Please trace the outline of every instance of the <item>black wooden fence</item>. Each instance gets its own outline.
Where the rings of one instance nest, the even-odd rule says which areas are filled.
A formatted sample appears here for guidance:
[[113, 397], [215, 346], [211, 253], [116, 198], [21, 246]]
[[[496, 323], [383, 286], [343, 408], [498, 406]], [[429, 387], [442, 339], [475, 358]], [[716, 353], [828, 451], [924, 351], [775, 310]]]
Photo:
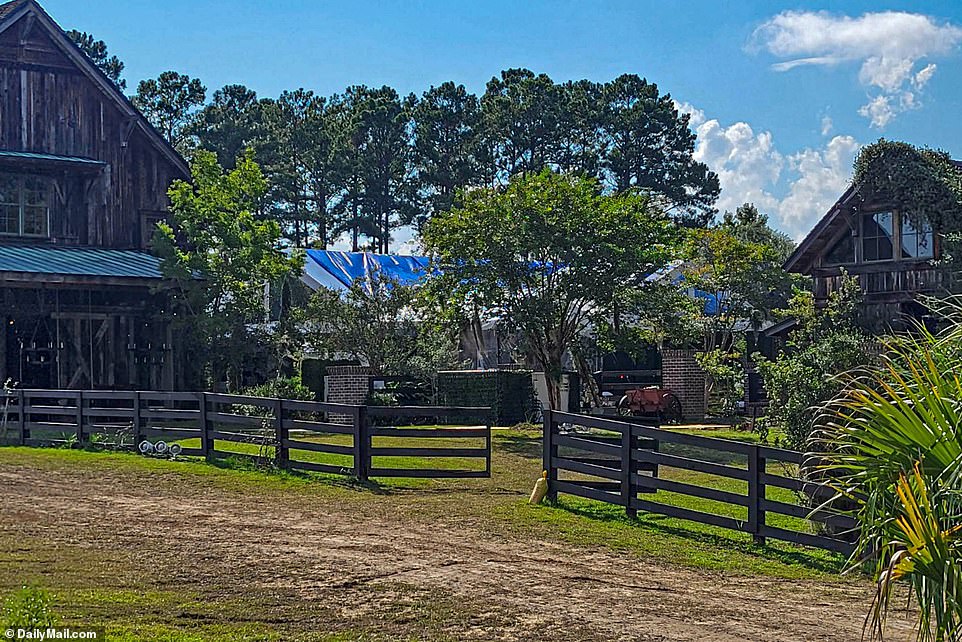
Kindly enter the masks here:
[[[143, 441], [198, 442], [200, 446], [183, 447], [182, 455], [212, 458], [230, 456], [262, 459], [271, 458], [280, 468], [356, 476], [363, 481], [371, 477], [413, 477], [446, 478], [491, 477], [490, 407], [377, 407], [199, 392], [35, 390], [16, 389], [0, 392], [0, 443], [32, 446], [103, 444], [123, 449], [136, 449]], [[429, 462], [440, 460], [460, 468], [446, 468]]]
[[[849, 542], [827, 534], [844, 532], [857, 526], [849, 515], [824, 509], [816, 511], [803, 505], [770, 498], [769, 488], [793, 490], [799, 499], [831, 497], [831, 491], [823, 486], [802, 480], [796, 471], [803, 465], [803, 453], [792, 451], [659, 429], [657, 422], [634, 419], [618, 420], [546, 410], [544, 422], [544, 468], [548, 473], [549, 499], [556, 499], [559, 492], [626, 507], [629, 516], [644, 511], [750, 533], [758, 543], [773, 538], [848, 554], [853, 549]], [[706, 506], [726, 505], [740, 508], [728, 512], [748, 512], [744, 518], [671, 504], [670, 493], [707, 500]], [[706, 486], [664, 477], [666, 468], [703, 474]], [[744, 493], [708, 486], [714, 480], [735, 480], [748, 491]], [[780, 526], [768, 523], [771, 514], [799, 518], [794, 520], [780, 519]], [[745, 461], [745, 466], [732, 465], [731, 460]], [[658, 502], [659, 494], [670, 495]]]

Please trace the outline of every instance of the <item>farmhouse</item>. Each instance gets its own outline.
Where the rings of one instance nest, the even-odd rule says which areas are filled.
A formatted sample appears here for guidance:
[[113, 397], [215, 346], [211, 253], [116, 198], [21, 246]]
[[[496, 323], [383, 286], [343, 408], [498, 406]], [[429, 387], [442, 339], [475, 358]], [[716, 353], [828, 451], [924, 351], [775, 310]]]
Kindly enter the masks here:
[[159, 261], [146, 251], [156, 223], [167, 209], [166, 191], [172, 180], [189, 176], [189, 168], [175, 150], [155, 131], [115, 85], [72, 42], [44, 10], [33, 0], [19, 0], [0, 5], [0, 305], [0, 381], [11, 378], [26, 387], [171, 389], [179, 386], [180, 373], [164, 295], [156, 291], [160, 282]]
[[918, 299], [919, 295], [941, 293], [949, 289], [949, 271], [935, 263], [942, 256], [940, 238], [928, 223], [911, 220], [906, 211], [901, 210], [886, 199], [863, 195], [852, 185], [841, 197], [798, 246], [785, 263], [786, 270], [812, 277], [816, 302], [823, 303], [839, 287], [844, 273], [857, 279], [863, 292], [862, 320], [868, 329], [881, 331], [886, 329], [903, 327], [910, 319], [922, 319], [927, 311]]

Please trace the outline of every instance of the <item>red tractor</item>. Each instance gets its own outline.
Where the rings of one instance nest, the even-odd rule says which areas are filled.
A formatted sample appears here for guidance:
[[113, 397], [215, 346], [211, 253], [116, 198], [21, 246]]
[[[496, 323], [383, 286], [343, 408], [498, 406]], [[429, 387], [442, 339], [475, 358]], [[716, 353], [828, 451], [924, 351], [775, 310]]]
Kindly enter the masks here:
[[683, 410], [679, 397], [670, 390], [654, 386], [626, 390], [625, 394], [620, 400], [617, 407], [620, 416], [646, 416], [657, 417], [664, 422], [677, 423], [683, 419]]

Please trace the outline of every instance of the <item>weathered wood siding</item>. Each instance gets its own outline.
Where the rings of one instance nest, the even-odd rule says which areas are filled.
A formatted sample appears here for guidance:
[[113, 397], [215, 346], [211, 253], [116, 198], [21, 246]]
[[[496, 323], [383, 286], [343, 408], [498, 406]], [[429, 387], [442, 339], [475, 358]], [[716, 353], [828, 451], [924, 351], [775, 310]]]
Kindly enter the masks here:
[[68, 177], [66, 181], [71, 198], [51, 221], [51, 233], [55, 242], [118, 248], [135, 248], [141, 246], [143, 214], [166, 210], [166, 192], [172, 180], [181, 177], [180, 171], [117, 104], [67, 57], [42, 29], [30, 26], [31, 18], [27, 16], [0, 34], [0, 149], [96, 159], [107, 164], [92, 177]]

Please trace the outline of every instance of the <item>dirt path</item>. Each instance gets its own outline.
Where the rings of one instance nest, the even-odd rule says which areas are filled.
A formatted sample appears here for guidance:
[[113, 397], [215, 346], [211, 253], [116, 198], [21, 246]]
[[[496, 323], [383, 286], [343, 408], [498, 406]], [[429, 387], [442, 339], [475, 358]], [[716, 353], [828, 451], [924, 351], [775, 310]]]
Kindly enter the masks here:
[[[847, 641], [860, 639], [862, 618], [870, 599], [870, 586], [848, 582], [831, 583], [731, 576], [651, 564], [611, 552], [486, 535], [472, 524], [443, 520], [430, 524], [366, 510], [360, 515], [334, 499], [312, 496], [251, 496], [237, 491], [205, 487], [200, 480], [174, 475], [145, 479], [130, 473], [92, 473], [68, 467], [48, 470], [5, 464], [0, 467], [0, 533], [28, 542], [35, 540], [79, 547], [92, 553], [134, 551], [158, 586], [227, 598], [259, 595], [265, 611], [251, 615], [280, 621], [290, 630], [316, 630], [320, 626], [358, 627], [409, 636], [404, 618], [417, 619], [410, 606], [431, 601], [448, 606], [432, 614], [431, 635], [468, 640], [700, 640]], [[894, 621], [891, 639], [910, 639], [910, 628], [905, 621]], [[282, 603], [298, 603], [296, 610], [271, 607]]]

